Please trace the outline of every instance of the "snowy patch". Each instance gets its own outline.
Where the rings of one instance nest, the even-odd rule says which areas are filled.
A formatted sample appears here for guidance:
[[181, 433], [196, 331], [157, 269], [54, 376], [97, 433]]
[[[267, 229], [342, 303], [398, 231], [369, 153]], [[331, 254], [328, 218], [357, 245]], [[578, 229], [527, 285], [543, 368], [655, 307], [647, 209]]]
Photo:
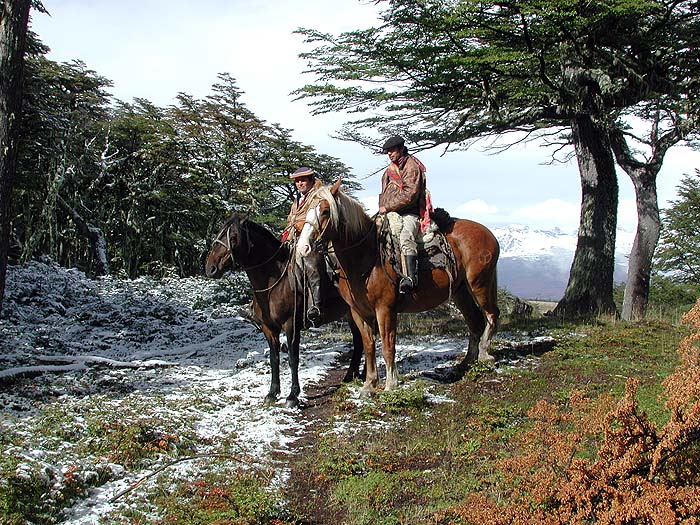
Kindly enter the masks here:
[[[161, 481], [155, 474], [165, 468], [173, 478], [191, 479], [215, 467], [208, 457], [228, 455], [246, 468], [275, 468], [274, 486], [283, 485], [287, 474], [282, 459], [311, 423], [302, 411], [283, 408], [292, 382], [284, 355], [281, 370], [282, 399], [271, 409], [261, 406], [270, 384], [269, 352], [263, 334], [239, 315], [248, 304], [246, 276], [237, 274], [221, 279], [87, 279], [83, 273], [43, 261], [8, 268], [5, 302], [0, 320], [0, 454], [14, 461], [11, 472], [3, 465], [3, 473], [46, 488], [41, 504], [51, 511], [70, 501], [72, 505], [62, 514], [60, 524], [93, 524], [109, 513], [121, 513], [132, 504], [149, 507], [142, 494]], [[397, 346], [397, 366], [405, 383], [431, 369], [450, 366], [463, 357], [467, 341], [437, 337], [402, 337]], [[301, 402], [305, 404], [304, 387], [321, 380], [330, 371], [351, 348], [350, 336], [338, 337], [337, 327], [303, 332], [300, 356]], [[132, 457], [129, 449], [121, 451], [118, 441], [105, 451], [103, 443], [116, 431], [144, 433], [140, 439], [153, 449], [146, 458]], [[349, 403], [360, 405], [359, 388], [351, 386]], [[448, 397], [427, 393], [429, 403], [452, 402]], [[348, 430], [348, 422], [339, 417], [334, 431]], [[381, 378], [385, 373], [379, 345], [377, 354]]]

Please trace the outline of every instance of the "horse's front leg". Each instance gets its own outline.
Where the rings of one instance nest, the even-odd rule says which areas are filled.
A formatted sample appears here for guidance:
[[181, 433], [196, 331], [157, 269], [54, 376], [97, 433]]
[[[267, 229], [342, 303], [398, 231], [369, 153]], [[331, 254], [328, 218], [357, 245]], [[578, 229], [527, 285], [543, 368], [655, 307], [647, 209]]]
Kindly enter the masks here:
[[297, 408], [299, 405], [299, 396], [301, 392], [299, 378], [299, 350], [301, 331], [301, 326], [290, 326], [285, 329], [288, 343], [288, 358], [291, 374], [291, 378], [292, 384], [290, 393], [286, 400], [286, 406], [289, 408]]
[[382, 351], [386, 367], [386, 373], [385, 390], [390, 390], [398, 385], [398, 373], [395, 361], [395, 352], [396, 334], [397, 316], [396, 312], [391, 308], [382, 308], [377, 310], [377, 317], [382, 345]]
[[359, 369], [363, 351], [363, 346], [362, 335], [351, 315], [347, 319], [352, 336], [353, 344], [352, 354], [350, 364], [343, 380], [343, 382], [350, 382], [357, 378], [362, 378], [363, 380], [366, 376], [366, 369], [361, 373]]
[[361, 397], [366, 397], [371, 395], [375, 392], [378, 385], [378, 373], [376, 363], [376, 353], [374, 329], [374, 323], [372, 319], [371, 324], [358, 313], [352, 309], [352, 316], [359, 331], [362, 341], [365, 357], [365, 380], [360, 392]]
[[264, 324], [262, 328], [265, 337], [269, 345], [270, 352], [271, 380], [270, 389], [264, 400], [264, 406], [270, 406], [275, 404], [281, 391], [280, 384], [280, 346], [279, 337], [280, 331], [268, 327]]

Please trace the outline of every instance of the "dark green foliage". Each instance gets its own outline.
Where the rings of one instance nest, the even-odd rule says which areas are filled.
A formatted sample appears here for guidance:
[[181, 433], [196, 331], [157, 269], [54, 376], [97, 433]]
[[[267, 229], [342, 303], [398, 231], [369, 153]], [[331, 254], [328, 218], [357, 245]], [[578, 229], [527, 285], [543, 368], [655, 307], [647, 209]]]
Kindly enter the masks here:
[[112, 100], [105, 90], [111, 83], [79, 62], [57, 63], [44, 58], [48, 49], [35, 38], [30, 42], [18, 181], [13, 207], [13, 252], [21, 261], [46, 253], [64, 266], [76, 266], [88, 272], [98, 271], [96, 245], [77, 230], [74, 213], [104, 237], [110, 271], [131, 277], [143, 274], [158, 275], [199, 275], [209, 244], [226, 216], [234, 210], [248, 211], [254, 219], [280, 232], [295, 192], [287, 176], [302, 164], [315, 168], [327, 183], [342, 176], [351, 191], [357, 187], [343, 163], [291, 139], [291, 131], [260, 120], [242, 101], [243, 95], [232, 76], [221, 74], [204, 100], [181, 93], [174, 105], [163, 109], [139, 97], [129, 103]]
[[318, 112], [380, 108], [385, 111], [348, 126], [349, 136], [368, 128], [379, 128], [385, 135], [400, 127], [408, 130], [411, 141], [427, 144], [464, 143], [484, 135], [512, 131], [567, 130], [573, 117], [587, 113], [604, 125], [612, 125], [619, 113], [647, 101], [680, 101], [696, 100], [691, 84], [695, 75], [698, 53], [690, 43], [699, 39], [697, 4], [691, 1], [671, 2], [660, 0], [593, 2], [574, 0], [521, 0], [510, 3], [442, 0], [391, 0], [382, 14], [382, 26], [331, 35], [312, 29], [299, 30], [316, 49], [302, 55], [319, 81], [297, 91], [303, 97], [310, 97]]
[[656, 253], [656, 268], [667, 275], [674, 281], [691, 285], [696, 289], [700, 284], [700, 170], [696, 170], [693, 176], [687, 175], [682, 179], [678, 189], [678, 199], [671, 202], [670, 207], [663, 211], [663, 225], [660, 244]]

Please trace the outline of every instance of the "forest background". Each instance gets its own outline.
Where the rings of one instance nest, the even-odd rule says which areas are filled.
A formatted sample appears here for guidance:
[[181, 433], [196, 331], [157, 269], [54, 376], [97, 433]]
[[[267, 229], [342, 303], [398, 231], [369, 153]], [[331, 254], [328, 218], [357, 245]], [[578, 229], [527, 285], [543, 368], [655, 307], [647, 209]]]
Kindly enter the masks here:
[[[313, 148], [292, 140], [292, 130], [268, 124], [245, 107], [243, 94], [230, 74], [221, 74], [210, 95], [201, 99], [180, 92], [175, 103], [163, 109], [138, 96], [130, 103], [108, 99], [109, 82], [79, 62], [55, 63], [54, 73], [47, 73], [53, 61], [46, 59], [47, 49], [38, 44], [28, 50], [38, 59], [36, 73], [41, 79], [32, 86], [32, 65], [28, 66], [24, 132], [25, 144], [40, 145], [33, 160], [21, 152], [19, 185], [20, 199], [13, 199], [14, 250], [23, 260], [37, 253], [48, 253], [64, 264], [74, 264], [96, 274], [111, 269], [129, 276], [172, 271], [188, 276], [199, 264], [195, 260], [223, 215], [232, 208], [246, 208], [275, 230], [293, 194], [285, 176], [302, 162], [314, 165], [327, 179], [352, 172], [337, 159], [316, 154]], [[320, 78], [348, 80], [321, 59], [323, 50], [340, 63], [357, 51], [352, 46], [367, 34], [360, 30], [343, 34], [338, 48], [318, 48], [304, 57]], [[346, 96], [346, 107], [334, 97], [337, 93], [319, 84], [317, 89], [311, 84], [297, 94], [327, 99], [313, 102], [316, 111], [355, 111], [354, 104], [364, 96], [364, 110], [376, 104], [371, 89], [361, 96]], [[426, 21], [420, 10], [426, 6], [409, 2], [382, 2], [384, 25], [375, 31], [390, 31], [395, 18], [412, 16], [420, 27], [442, 30], [438, 16]], [[451, 138], [409, 125], [409, 131], [417, 142], [469, 143], [474, 133]], [[646, 8], [652, 21], [655, 16], [652, 3], [636, 10], [621, 5], [603, 15], [622, 21]], [[355, 79], [368, 80], [382, 68], [382, 62], [373, 56], [364, 69], [358, 67]], [[326, 41], [328, 36], [314, 30], [301, 30], [310, 43]], [[595, 10], [581, 21], [601, 28]], [[56, 73], [56, 97], [44, 81]], [[312, 154], [305, 157], [301, 151], [290, 153], [289, 142]], [[388, 131], [386, 121], [376, 116], [377, 129]], [[413, 56], [411, 67], [421, 68], [420, 56]], [[40, 138], [30, 137], [33, 127], [46, 135]], [[610, 306], [610, 297], [592, 306]], [[624, 27], [634, 36], [641, 29]], [[606, 227], [603, 237], [615, 240]], [[205, 206], [212, 212], [207, 217], [201, 213]], [[398, 92], [386, 91], [388, 101]], [[610, 296], [608, 288], [595, 294]], [[43, 83], [46, 93], [35, 89]], [[643, 105], [648, 115], [653, 106]], [[137, 194], [142, 203], [131, 202]], [[188, 198], [208, 202], [185, 202]], [[406, 97], [416, 95], [407, 89]], [[428, 111], [434, 101], [427, 100]], [[76, 80], [77, 86], [65, 86]]]

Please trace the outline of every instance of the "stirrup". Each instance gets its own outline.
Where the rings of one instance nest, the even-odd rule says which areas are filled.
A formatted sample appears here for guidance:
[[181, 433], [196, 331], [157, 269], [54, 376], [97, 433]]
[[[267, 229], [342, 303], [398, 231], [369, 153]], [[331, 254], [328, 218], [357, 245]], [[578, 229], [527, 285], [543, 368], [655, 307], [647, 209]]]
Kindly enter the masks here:
[[399, 292], [403, 294], [407, 294], [412, 292], [415, 288], [415, 284], [414, 280], [410, 277], [406, 276], [401, 279], [399, 286]]
[[316, 305], [312, 305], [307, 311], [307, 318], [313, 327], [319, 327], [321, 324], [321, 314], [320, 310]]

